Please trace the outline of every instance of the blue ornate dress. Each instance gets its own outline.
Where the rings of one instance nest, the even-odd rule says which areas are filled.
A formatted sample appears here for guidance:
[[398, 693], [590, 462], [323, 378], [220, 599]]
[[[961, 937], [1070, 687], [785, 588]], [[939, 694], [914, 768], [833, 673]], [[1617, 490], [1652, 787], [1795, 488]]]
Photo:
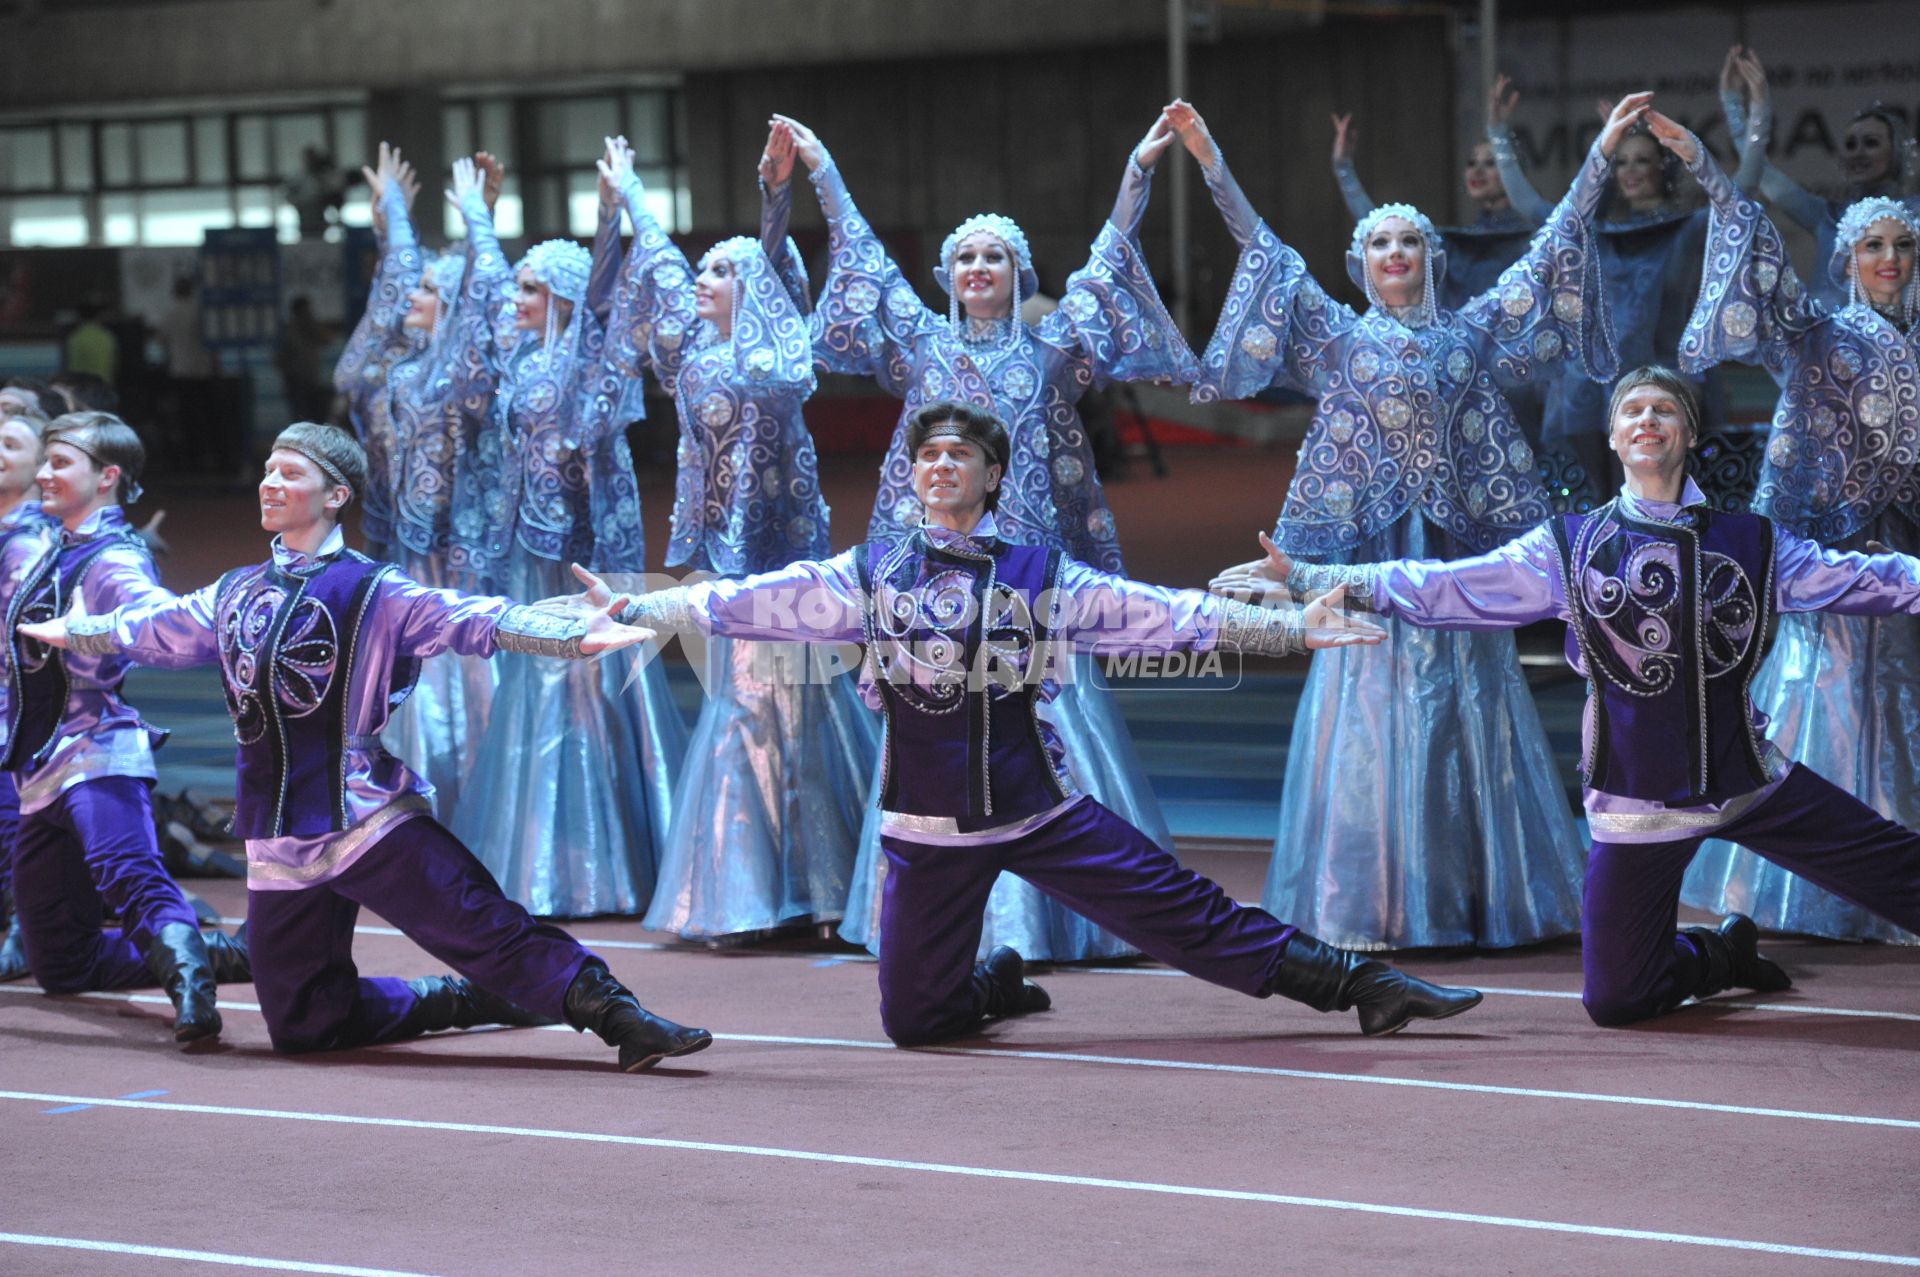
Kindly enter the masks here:
[[[390, 427], [388, 505], [394, 557], [412, 579], [433, 588], [454, 587], [457, 579], [449, 561], [452, 495], [456, 474], [493, 404], [493, 364], [484, 354], [497, 300], [509, 274], [504, 256], [470, 238], [466, 252], [428, 262], [421, 281], [439, 294], [438, 320], [430, 335], [389, 368], [374, 414]], [[446, 824], [453, 820], [462, 784], [483, 735], [495, 684], [493, 665], [488, 659], [450, 651], [425, 663], [410, 695], [392, 709], [385, 728], [388, 747], [431, 785], [435, 814]], [[387, 226], [409, 228], [402, 204], [387, 209]]]
[[[1777, 229], [1753, 201], [1737, 194], [1716, 171], [1714, 222], [1704, 284], [1681, 354], [1695, 370], [1726, 360], [1762, 363], [1782, 386], [1753, 508], [1794, 532], [1836, 549], [1859, 550], [1871, 538], [1911, 555], [1920, 543], [1920, 339], [1865, 303], [1830, 309], [1811, 297], [1790, 265]], [[1899, 823], [1920, 824], [1920, 616], [1873, 617], [1812, 613], [1783, 616], [1772, 648], [1754, 680], [1752, 701], [1771, 720], [1773, 740], [1788, 754]], [[1843, 939], [1920, 943], [1920, 938], [1728, 842], [1708, 841], [1688, 870], [1681, 899], [1698, 908], [1749, 913], [1762, 928]]]
[[[1204, 357], [1196, 399], [1243, 398], [1274, 384], [1317, 396], [1319, 404], [1273, 536], [1283, 550], [1306, 561], [1360, 563], [1392, 558], [1448, 559], [1487, 551], [1545, 520], [1548, 503], [1503, 391], [1571, 363], [1596, 375], [1612, 375], [1614, 355], [1589, 226], [1606, 163], [1595, 151], [1530, 248], [1488, 291], [1416, 328], [1377, 308], [1361, 314], [1329, 297], [1309, 276], [1304, 261], [1257, 218], [1222, 161], [1206, 178], [1243, 250], [1223, 316]], [[1577, 931], [1583, 846], [1510, 634], [1426, 631], [1389, 619], [1385, 645], [1320, 652], [1314, 657], [1294, 727], [1276, 848], [1262, 902], [1270, 911], [1343, 948], [1511, 947]]]
[[[492, 871], [508, 895], [539, 915], [638, 914], [648, 906], [685, 746], [685, 728], [656, 663], [624, 650], [593, 662], [550, 662], [510, 652], [495, 655], [498, 688], [453, 829]], [[644, 569], [639, 500], [623, 425], [638, 414], [637, 397], [606, 355], [604, 324], [620, 262], [618, 210], [603, 208], [591, 283], [553, 342], [527, 332], [504, 344], [496, 334], [469, 333], [469, 350], [491, 363], [498, 386], [491, 410], [456, 473], [449, 561], [469, 588], [535, 599], [578, 592], [567, 564], [576, 561], [611, 577], [617, 590]], [[462, 207], [476, 252], [499, 254], [491, 219], [477, 198]]]
[[[867, 784], [877, 758], [878, 724], [849, 677], [831, 677], [832, 664], [803, 645], [714, 637], [705, 642], [705, 700], [676, 796], [646, 928], [706, 939], [762, 932], [790, 924], [838, 921], [843, 913], [861, 828]], [[829, 555], [829, 511], [820, 492], [815, 451], [801, 409], [815, 388], [805, 275], [796, 250], [782, 237], [769, 246], [743, 237], [724, 241], [707, 255], [732, 263], [734, 304], [728, 337], [694, 314], [694, 272], [644, 207], [637, 179], [622, 193], [635, 233], [630, 254], [646, 264], [623, 277], [608, 332], [613, 357], [631, 377], [648, 367], [675, 399], [680, 426], [675, 506], [666, 565], [737, 578]]]
[[[868, 537], [875, 542], [899, 540], [921, 521], [905, 445], [906, 418], [927, 402], [949, 398], [990, 408], [1008, 425], [1012, 452], [995, 516], [1009, 540], [1056, 548], [1104, 572], [1123, 572], [1114, 524], [1094, 469], [1091, 448], [1075, 405], [1089, 388], [1112, 381], [1162, 379], [1190, 383], [1197, 365], [1161, 303], [1135, 236], [1146, 204], [1150, 176], [1129, 160], [1119, 198], [1084, 267], [1069, 278], [1058, 308], [1034, 326], [1014, 320], [983, 325], [942, 315], [923, 304], [853, 203], [838, 169], [830, 160], [811, 176], [831, 228], [832, 268], [814, 318], [816, 359], [827, 370], [873, 376], [883, 389], [904, 399], [901, 421], [883, 465]], [[1078, 653], [1072, 678], [1046, 707], [1081, 788], [1167, 848], [1172, 838], [1113, 698], [1095, 679], [1091, 654]], [[1117, 956], [1130, 949], [1020, 880], [1003, 874], [990, 899], [980, 950], [1007, 943], [1032, 959], [1072, 960]], [[877, 819], [869, 817], [841, 935], [873, 949], [882, 860]]]
[[405, 327], [410, 292], [420, 283], [426, 263], [398, 183], [387, 182], [381, 196], [385, 225], [378, 245], [379, 257], [365, 309], [344, 347], [334, 372], [334, 386], [346, 402], [351, 427], [367, 453], [368, 479], [360, 513], [361, 532], [370, 557], [387, 560], [394, 555], [393, 486], [394, 426], [387, 383], [390, 370], [398, 363], [421, 352], [426, 336]]

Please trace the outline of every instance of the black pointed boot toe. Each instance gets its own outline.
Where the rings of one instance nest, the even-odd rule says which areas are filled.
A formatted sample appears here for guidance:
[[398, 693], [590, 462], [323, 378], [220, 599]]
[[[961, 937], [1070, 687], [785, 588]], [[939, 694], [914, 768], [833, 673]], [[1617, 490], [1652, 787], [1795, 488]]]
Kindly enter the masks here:
[[1483, 994], [1475, 989], [1437, 985], [1410, 975], [1375, 958], [1334, 947], [1298, 931], [1288, 941], [1272, 991], [1322, 1011], [1357, 1009], [1362, 1034], [1371, 1037], [1396, 1033], [1416, 1019], [1442, 1020], [1466, 1012], [1483, 1001]]
[[695, 1053], [711, 1045], [714, 1037], [707, 1030], [680, 1025], [648, 1012], [602, 963], [591, 962], [584, 966], [567, 989], [564, 1001], [565, 1022], [576, 1030], [592, 1032], [619, 1051], [619, 1068], [629, 1073], [650, 1069], [664, 1059]]

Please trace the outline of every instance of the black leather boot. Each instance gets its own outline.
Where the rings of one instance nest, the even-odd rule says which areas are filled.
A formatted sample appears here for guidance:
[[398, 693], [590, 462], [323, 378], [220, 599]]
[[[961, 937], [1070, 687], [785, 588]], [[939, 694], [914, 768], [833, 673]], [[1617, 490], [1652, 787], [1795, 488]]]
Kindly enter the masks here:
[[1041, 986], [1024, 978], [1024, 958], [1012, 947], [1001, 945], [991, 950], [985, 960], [976, 964], [972, 979], [984, 1020], [1017, 1016], [1048, 1010], [1051, 1005], [1050, 996]]
[[603, 964], [589, 961], [571, 983], [564, 997], [565, 1022], [579, 1031], [591, 1031], [619, 1052], [619, 1068], [630, 1073], [651, 1068], [663, 1059], [694, 1053], [712, 1044], [712, 1035], [707, 1030], [682, 1026], [649, 1013]]
[[184, 923], [169, 923], [162, 928], [149, 945], [146, 956], [147, 964], [176, 1008], [174, 1035], [177, 1042], [187, 1043], [217, 1035], [222, 1029], [222, 1020], [216, 1005], [216, 990], [208, 948], [198, 928]]
[[1693, 996], [1703, 998], [1734, 988], [1742, 988], [1762, 992], [1779, 992], [1791, 988], [1791, 980], [1781, 967], [1758, 953], [1758, 928], [1749, 916], [1737, 913], [1726, 916], [1716, 928], [1688, 927], [1683, 932], [1699, 952], [1702, 967]]
[[1281, 966], [1271, 991], [1324, 1012], [1357, 1008], [1361, 1029], [1366, 1037], [1396, 1033], [1414, 1019], [1444, 1019], [1464, 1012], [1481, 1003], [1483, 996], [1478, 990], [1435, 985], [1407, 974], [1365, 954], [1339, 949], [1298, 931], [1287, 942]]
[[401, 1033], [404, 1037], [416, 1034], [493, 1025], [533, 1027], [554, 1024], [552, 1019], [537, 1015], [458, 976], [446, 975], [409, 980], [408, 986], [418, 1000], [402, 1022]]
[[216, 985], [250, 983], [252, 979], [250, 957], [246, 944], [245, 924], [232, 936], [217, 930], [210, 930], [202, 932], [202, 939], [207, 949], [213, 979]]

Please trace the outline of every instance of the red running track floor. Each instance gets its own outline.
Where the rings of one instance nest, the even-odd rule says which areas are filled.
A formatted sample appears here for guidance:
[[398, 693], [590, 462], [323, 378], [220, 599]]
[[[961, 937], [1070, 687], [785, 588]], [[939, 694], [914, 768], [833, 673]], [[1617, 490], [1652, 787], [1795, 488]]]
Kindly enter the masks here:
[[[1359, 1038], [1351, 1018], [1250, 999], [1154, 968], [1050, 973], [1056, 1008], [945, 1051], [894, 1051], [878, 1033], [872, 964], [826, 953], [662, 948], [630, 921], [589, 920], [574, 927], [652, 1007], [720, 1034], [712, 1050], [647, 1075], [621, 1076], [597, 1041], [562, 1030], [480, 1031], [325, 1057], [274, 1058], [246, 986], [227, 988], [227, 1034], [212, 1050], [173, 1047], [161, 998], [48, 998], [13, 986], [0, 991], [0, 1142], [11, 1177], [0, 1216], [0, 1273], [211, 1272], [212, 1261], [54, 1248], [30, 1239], [66, 1239], [205, 1252], [260, 1268], [450, 1274], [654, 1272], [1585, 1272], [1802, 1273], [1919, 1264], [1920, 1019], [1911, 992], [1920, 954], [1901, 950], [1774, 941], [1800, 986], [1764, 1010], [1735, 995], [1629, 1032], [1593, 1028], [1578, 1008], [1578, 950], [1566, 944], [1503, 957], [1431, 955], [1408, 963], [1421, 973], [1497, 989], [1469, 1016], [1379, 1041]], [[356, 942], [363, 970], [416, 976], [437, 968], [405, 939], [372, 932]], [[1244, 895], [1258, 877], [1260, 857], [1217, 852], [1193, 858]], [[207, 894], [229, 912], [243, 907], [237, 883], [209, 883]]]

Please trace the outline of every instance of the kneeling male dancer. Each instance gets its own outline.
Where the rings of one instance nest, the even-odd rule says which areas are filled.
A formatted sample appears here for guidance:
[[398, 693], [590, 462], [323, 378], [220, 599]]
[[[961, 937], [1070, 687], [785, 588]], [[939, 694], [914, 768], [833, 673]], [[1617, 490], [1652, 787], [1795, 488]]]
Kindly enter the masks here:
[[[48, 426], [36, 482], [53, 537], [13, 536], [0, 551], [0, 610], [7, 622], [6, 738], [0, 764], [16, 780], [20, 823], [12, 847], [15, 920], [26, 969], [51, 994], [161, 985], [175, 1007], [174, 1038], [184, 1044], [219, 1034], [216, 981], [248, 979], [245, 951], [217, 931], [202, 935], [196, 914], [163, 866], [150, 806], [154, 745], [164, 740], [120, 694], [129, 663], [114, 653], [59, 654], [12, 631], [20, 622], [57, 617], [69, 606], [98, 611], [174, 597], [156, 579], [151, 556], [124, 514], [122, 503], [137, 500], [145, 453], [138, 435], [117, 416], [81, 411], [57, 418]], [[118, 928], [101, 927], [108, 906], [120, 916]]]
[[[424, 659], [447, 650], [484, 657], [503, 649], [578, 660], [652, 637], [605, 616], [561, 617], [495, 599], [426, 588], [346, 547], [337, 523], [344, 507], [366, 490], [366, 453], [352, 437], [332, 427], [300, 422], [276, 438], [260, 488], [261, 524], [275, 536], [269, 561], [233, 572], [189, 595], [92, 617], [70, 617], [21, 628], [29, 637], [81, 654], [116, 653], [141, 664], [172, 669], [218, 662], [239, 745], [235, 830], [247, 840], [250, 945], [258, 999], [275, 1049], [291, 1053], [398, 1041], [428, 1031], [492, 1024], [566, 1023], [618, 1047], [620, 1067], [630, 1073], [710, 1045], [711, 1034], [654, 1017], [576, 940], [507, 899], [479, 860], [430, 815], [428, 787], [378, 743], [391, 708], [407, 695]], [[354, 922], [364, 904], [466, 978], [360, 978], [351, 955]]]
[[1610, 443], [1626, 468], [1624, 493], [1593, 512], [1560, 516], [1492, 553], [1447, 563], [1406, 560], [1355, 566], [1297, 564], [1263, 538], [1269, 557], [1227, 569], [1212, 584], [1223, 592], [1266, 591], [1281, 583], [1296, 593], [1344, 586], [1367, 607], [1419, 625], [1492, 630], [1554, 618], [1566, 622], [1569, 661], [1587, 678], [1585, 801], [1593, 836], [1583, 899], [1584, 1006], [1600, 1026], [1627, 1025], [1729, 988], [1781, 991], [1792, 983], [1779, 966], [1758, 953], [1754, 922], [1736, 913], [1716, 927], [1675, 928], [1683, 872], [1705, 837], [1731, 840], [1908, 929], [1920, 929], [1920, 832], [1901, 826], [1779, 752], [1747, 693], [1779, 612], [1920, 613], [1920, 558], [1830, 550], [1754, 514], [1715, 511], [1685, 471], [1699, 430], [1692, 386], [1671, 370], [1650, 365], [1619, 380], [1610, 405]]
[[[1332, 948], [1256, 908], [1244, 908], [1089, 796], [1075, 793], [1056, 741], [1038, 711], [1076, 642], [1117, 651], [1244, 649], [1272, 655], [1380, 639], [1376, 627], [1345, 624], [1321, 601], [1305, 611], [1273, 612], [1192, 592], [1148, 586], [1089, 568], [1054, 551], [1007, 542], [996, 531], [992, 513], [1009, 458], [1008, 434], [997, 418], [966, 405], [941, 401], [910, 419], [907, 442], [925, 521], [901, 544], [866, 544], [824, 562], [800, 562], [774, 572], [665, 590], [637, 599], [620, 615], [628, 622], [750, 639], [867, 642], [862, 688], [886, 713], [882, 843], [888, 862], [880, 923], [881, 1018], [888, 1036], [900, 1045], [928, 1044], [968, 1033], [985, 1019], [1045, 1009], [1051, 1000], [1023, 977], [1023, 959], [1005, 946], [974, 967], [984, 908], [997, 873], [1012, 871], [1146, 953], [1197, 976], [1260, 998], [1277, 992], [1323, 1011], [1357, 1008], [1363, 1033], [1389, 1034], [1417, 1018], [1447, 1018], [1479, 1003], [1478, 991], [1435, 987], [1368, 957]], [[575, 604], [603, 608], [611, 597], [595, 577], [575, 569], [590, 588]]]

